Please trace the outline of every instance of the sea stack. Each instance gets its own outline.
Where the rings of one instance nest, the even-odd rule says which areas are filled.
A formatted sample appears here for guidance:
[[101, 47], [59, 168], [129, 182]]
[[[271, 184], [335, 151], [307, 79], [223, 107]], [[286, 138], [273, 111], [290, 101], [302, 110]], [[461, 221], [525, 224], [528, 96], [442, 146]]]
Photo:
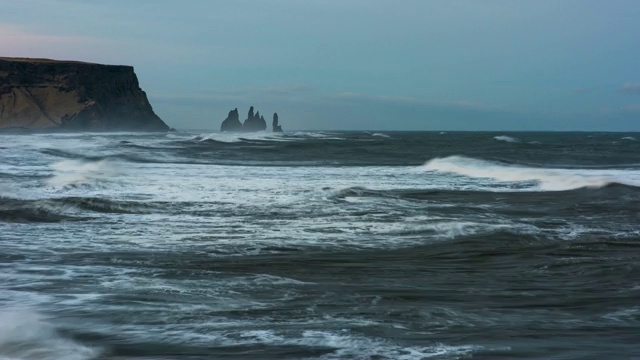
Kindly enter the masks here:
[[144, 91], [140, 87], [133, 67], [120, 65], [105, 65], [73, 61], [59, 61], [47, 59], [15, 58], [0, 58], [0, 129], [38, 129], [104, 131], [168, 131], [169, 127], [155, 114]]
[[221, 127], [221, 132], [233, 132], [242, 131], [243, 126], [239, 119], [239, 114], [237, 108], [230, 111], [227, 118], [222, 122]]
[[273, 132], [283, 132], [282, 128], [279, 124], [278, 116], [276, 112], [275, 114], [274, 112], [272, 125], [273, 129]]
[[256, 131], [261, 131], [266, 129], [266, 123], [263, 118], [261, 120], [259, 112], [254, 114], [254, 110], [253, 106], [251, 106], [248, 114], [248, 118], [244, 121], [243, 126], [243, 131], [249, 132]]
[[[247, 118], [243, 123], [239, 121], [238, 109], [236, 108], [230, 111], [227, 117], [222, 123], [220, 129], [221, 132], [248, 132], [263, 131], [267, 129], [267, 124], [264, 116], [257, 111], [254, 114], [254, 107], [251, 106], [248, 113]], [[273, 122], [273, 132], [282, 132], [282, 128], [278, 123], [278, 117], [277, 113], [274, 113]]]

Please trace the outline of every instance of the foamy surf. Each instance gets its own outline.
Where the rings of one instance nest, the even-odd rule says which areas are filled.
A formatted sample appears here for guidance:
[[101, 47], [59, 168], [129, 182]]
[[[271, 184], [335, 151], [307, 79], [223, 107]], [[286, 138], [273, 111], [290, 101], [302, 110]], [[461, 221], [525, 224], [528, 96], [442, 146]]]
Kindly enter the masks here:
[[500, 182], [527, 183], [535, 183], [539, 191], [560, 191], [584, 188], [599, 188], [616, 183], [632, 186], [640, 186], [640, 174], [636, 171], [621, 171], [620, 176], [604, 175], [611, 174], [611, 170], [605, 172], [588, 169], [558, 169], [538, 168], [508, 165], [490, 161], [460, 156], [451, 156], [443, 158], [436, 158], [429, 161], [422, 166], [423, 170], [455, 174], [473, 178], [483, 178], [492, 179]]
[[205, 141], [209, 140], [227, 143], [234, 143], [241, 142], [249, 140], [261, 141], [290, 141], [290, 140], [283, 138], [281, 134], [277, 133], [272, 133], [264, 131], [264, 132], [233, 133], [223, 132], [219, 132], [200, 135], [192, 138], [192, 140], [199, 141]]
[[21, 309], [6, 309], [0, 312], [0, 360], [84, 360], [95, 359], [100, 353], [97, 349], [93, 349], [77, 343], [60, 335], [53, 325], [46, 320], [43, 316], [33, 311]]
[[[573, 191], [540, 191], [567, 176], [598, 185], [593, 178], [640, 183], [640, 158], [636, 142], [621, 140], [626, 134], [549, 134], [434, 132], [385, 132], [393, 138], [373, 137], [374, 131], [233, 134], [235, 143], [189, 140], [205, 132], [184, 132], [185, 139], [165, 135], [103, 135], [98, 141], [81, 134], [63, 138], [1, 135], [0, 174], [0, 205], [0, 309], [29, 305], [31, 309], [12, 319], [1, 317], [0, 359], [164, 359], [168, 357], [340, 359], [344, 358], [429, 359], [536, 357], [575, 357], [575, 348], [599, 358], [633, 356], [638, 344], [632, 341], [639, 328], [627, 311], [637, 305], [636, 250], [640, 229], [637, 219], [640, 191], [625, 185]], [[47, 185], [54, 174], [81, 173], [80, 185], [62, 190]], [[522, 140], [512, 145], [491, 138], [506, 134]], [[252, 135], [287, 139], [295, 142], [240, 139]], [[113, 165], [119, 175], [102, 174], [104, 165]], [[580, 342], [597, 336], [606, 342]], [[532, 286], [513, 287], [514, 281]], [[465, 153], [469, 158], [445, 156]], [[31, 147], [46, 139], [46, 146]], [[585, 304], [577, 313], [576, 303]]]
[[520, 141], [520, 140], [514, 137], [503, 135], [499, 135], [501, 136], [497, 136], [493, 137], [494, 140], [512, 143], [519, 143]]
[[95, 184], [106, 180], [118, 174], [119, 173], [117, 163], [109, 160], [93, 161], [69, 160], [65, 160], [50, 165], [53, 170], [53, 175], [48, 181], [49, 185], [56, 188], [64, 188], [82, 185]]
[[392, 137], [388, 135], [383, 133], [375, 133], [371, 135], [374, 137], [381, 137], [386, 138], [390, 138]]

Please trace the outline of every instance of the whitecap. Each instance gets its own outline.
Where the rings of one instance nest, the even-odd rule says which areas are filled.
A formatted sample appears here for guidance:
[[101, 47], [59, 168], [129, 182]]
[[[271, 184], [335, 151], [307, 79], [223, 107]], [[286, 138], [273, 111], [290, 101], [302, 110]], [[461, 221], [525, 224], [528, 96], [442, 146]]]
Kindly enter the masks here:
[[292, 141], [283, 137], [282, 133], [274, 133], [263, 131], [258, 132], [240, 133], [220, 132], [205, 134], [203, 134], [192, 138], [192, 140], [199, 141], [205, 141], [210, 140], [227, 143], [234, 143], [241, 142], [249, 140], [268, 141], [277, 141], [281, 142], [286, 141]]
[[625, 136], [627, 137], [623, 137], [622, 140], [627, 140], [634, 141], [638, 140], [634, 137], [630, 136]]
[[100, 351], [83, 345], [60, 335], [55, 327], [41, 315], [36, 312], [25, 309], [6, 309], [0, 312], [0, 359], [5, 360], [83, 360], [94, 359], [99, 356]]
[[461, 156], [451, 156], [443, 158], [434, 158], [421, 167], [424, 170], [455, 174], [473, 178], [487, 178], [502, 182], [527, 182], [534, 183], [541, 191], [558, 191], [569, 190], [587, 187], [592, 188], [600, 188], [614, 183], [618, 183], [633, 186], [640, 186], [640, 180], [636, 178], [632, 179], [607, 175], [597, 171], [588, 169], [553, 169], [506, 165], [495, 162]]
[[117, 165], [115, 162], [109, 160], [93, 161], [69, 160], [64, 160], [50, 165], [54, 171], [53, 175], [48, 181], [48, 185], [59, 188], [71, 187], [81, 185], [93, 184], [104, 181], [118, 174]]
[[372, 134], [372, 136], [377, 137], [391, 138], [392, 137], [388, 135], [383, 133], [376, 133]]
[[507, 142], [512, 143], [519, 143], [520, 141], [520, 140], [514, 137], [503, 135], [499, 135], [501, 136], [497, 136], [493, 137], [494, 140]]

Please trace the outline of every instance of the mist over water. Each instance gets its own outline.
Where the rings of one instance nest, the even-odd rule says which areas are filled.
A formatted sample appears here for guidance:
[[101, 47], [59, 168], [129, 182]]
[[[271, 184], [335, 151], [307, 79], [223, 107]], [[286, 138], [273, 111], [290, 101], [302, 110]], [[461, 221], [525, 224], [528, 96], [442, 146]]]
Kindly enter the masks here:
[[234, 134], [179, 132], [167, 134], [131, 134], [125, 133], [0, 135], [0, 359], [293, 359], [628, 358], [640, 355], [640, 259], [637, 253], [640, 236], [640, 145], [637, 134], [593, 133], [483, 133], [315, 132]]

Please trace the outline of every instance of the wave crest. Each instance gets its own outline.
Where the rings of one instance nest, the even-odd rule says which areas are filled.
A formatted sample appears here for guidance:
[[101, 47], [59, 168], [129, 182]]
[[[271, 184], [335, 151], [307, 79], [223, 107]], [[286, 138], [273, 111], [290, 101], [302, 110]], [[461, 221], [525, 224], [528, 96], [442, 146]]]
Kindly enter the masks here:
[[218, 133], [213, 133], [200, 135], [193, 138], [191, 140], [203, 142], [206, 141], [211, 141], [225, 143], [234, 143], [250, 141], [277, 141], [275, 142], [290, 141], [283, 138], [282, 134], [276, 133], [263, 132], [245, 133], [236, 133], [220, 132]]
[[499, 135], [501, 136], [497, 136], [493, 137], [494, 140], [507, 142], [512, 143], [519, 143], [520, 141], [520, 140], [514, 137], [509, 136], [505, 135]]
[[461, 156], [450, 156], [443, 158], [436, 158], [429, 161], [422, 166], [422, 170], [450, 173], [475, 178], [485, 178], [503, 182], [533, 182], [543, 191], [562, 191], [583, 188], [599, 188], [616, 183], [640, 188], [640, 182], [606, 175], [600, 175], [589, 169], [573, 169], [569, 170], [561, 169], [536, 168], [502, 164], [495, 162]]
[[51, 167], [54, 171], [53, 175], [48, 181], [49, 185], [58, 188], [65, 188], [98, 183], [112, 177], [118, 173], [115, 162], [108, 160], [93, 161], [73, 160], [65, 160], [53, 164]]

